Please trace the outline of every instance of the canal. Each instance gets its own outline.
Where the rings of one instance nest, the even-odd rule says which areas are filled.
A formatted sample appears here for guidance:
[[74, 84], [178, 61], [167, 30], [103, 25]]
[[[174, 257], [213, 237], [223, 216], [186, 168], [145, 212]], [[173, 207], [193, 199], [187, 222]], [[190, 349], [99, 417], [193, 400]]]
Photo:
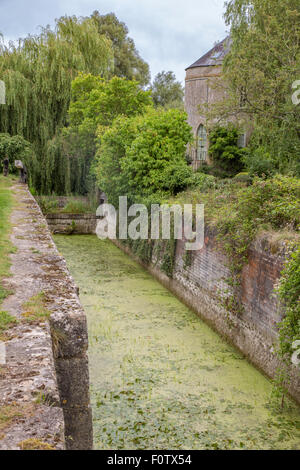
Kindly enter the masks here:
[[95, 236], [68, 236], [56, 235], [55, 241], [59, 250], [65, 258], [71, 273], [80, 289], [80, 298], [88, 317], [91, 392], [94, 426], [94, 444], [96, 449], [268, 449], [300, 449], [300, 409], [288, 399], [282, 411], [272, 396], [272, 385], [267, 379], [175, 297], [135, 262], [108, 241], [101, 241]]

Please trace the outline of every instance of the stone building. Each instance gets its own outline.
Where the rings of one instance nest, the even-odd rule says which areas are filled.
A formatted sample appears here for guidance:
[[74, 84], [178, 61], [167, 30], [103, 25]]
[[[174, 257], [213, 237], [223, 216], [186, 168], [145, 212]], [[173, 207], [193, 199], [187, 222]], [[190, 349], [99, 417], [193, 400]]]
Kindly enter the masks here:
[[[195, 143], [189, 150], [193, 168], [196, 169], [201, 165], [210, 163], [208, 151], [208, 139], [207, 130], [205, 126], [205, 117], [200, 115], [199, 109], [199, 105], [210, 104], [220, 100], [222, 92], [220, 87], [217, 89], [213, 86], [215, 81], [221, 79], [222, 75], [222, 66], [224, 58], [230, 49], [230, 38], [228, 37], [221, 42], [217, 44], [208, 52], [198, 60], [186, 69], [185, 92], [185, 108], [188, 115], [188, 122], [192, 127], [195, 138]], [[239, 145], [246, 146], [246, 134], [241, 134]]]

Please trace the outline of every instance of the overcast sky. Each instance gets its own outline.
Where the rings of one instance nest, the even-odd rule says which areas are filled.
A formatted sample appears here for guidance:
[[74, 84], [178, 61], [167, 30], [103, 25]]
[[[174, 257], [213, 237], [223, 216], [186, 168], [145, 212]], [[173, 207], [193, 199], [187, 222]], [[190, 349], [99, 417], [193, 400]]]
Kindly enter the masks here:
[[118, 18], [126, 23], [129, 29], [130, 35], [134, 40], [142, 58], [148, 62], [150, 66], [152, 78], [159, 72], [163, 70], [173, 70], [180, 81], [184, 80], [185, 68], [198, 59], [213, 46], [215, 42], [223, 39], [226, 35], [226, 28], [223, 18], [223, 0], [60, 0], [0, 0], [0, 32], [8, 39], [14, 39], [39, 32], [38, 26], [53, 25], [55, 18], [65, 15], [89, 16], [94, 10], [98, 10], [102, 15], [113, 11]]

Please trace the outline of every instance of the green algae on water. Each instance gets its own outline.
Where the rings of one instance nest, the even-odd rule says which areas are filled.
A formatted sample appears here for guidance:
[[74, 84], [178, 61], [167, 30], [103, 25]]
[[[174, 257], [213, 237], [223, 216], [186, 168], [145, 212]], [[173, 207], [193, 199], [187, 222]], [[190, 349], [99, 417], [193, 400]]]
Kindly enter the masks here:
[[95, 449], [106, 449], [300, 449], [300, 409], [289, 399], [282, 411], [269, 405], [272, 387], [268, 380], [185, 306], [138, 265], [109, 241], [99, 241], [96, 236], [55, 236], [55, 241], [59, 249], [65, 257], [70, 270], [80, 289], [80, 297], [88, 317], [91, 394], [93, 412]]

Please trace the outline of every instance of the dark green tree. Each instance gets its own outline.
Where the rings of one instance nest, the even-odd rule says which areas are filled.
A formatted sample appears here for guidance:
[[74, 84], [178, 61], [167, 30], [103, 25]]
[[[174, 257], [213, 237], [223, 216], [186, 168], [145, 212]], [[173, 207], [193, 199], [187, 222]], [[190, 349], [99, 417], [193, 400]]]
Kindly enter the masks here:
[[171, 71], [167, 72], [163, 71], [157, 74], [154, 80], [152, 87], [152, 95], [155, 105], [167, 108], [183, 108], [183, 102], [184, 90], [180, 82], [176, 81], [175, 74]]
[[101, 143], [98, 150], [97, 179], [100, 187], [107, 193], [110, 202], [117, 205], [119, 195], [127, 195], [133, 203], [140, 198], [148, 197], [155, 193], [174, 194], [186, 188], [193, 180], [193, 173], [185, 158], [186, 146], [192, 139], [191, 129], [186, 120], [186, 114], [178, 110], [173, 109], [169, 111], [149, 109], [147, 113], [130, 118], [120, 117], [115, 120], [113, 124], [104, 134], [101, 138]]
[[114, 13], [110, 13], [106, 15], [101, 15], [97, 10], [92, 14], [91, 18], [95, 20], [98, 26], [98, 30], [100, 34], [106, 36], [111, 41], [114, 55], [114, 67], [113, 74], [119, 77], [138, 81], [143, 86], [149, 85], [150, 80], [150, 73], [148, 64], [141, 58], [136, 48], [133, 40], [128, 35], [128, 29], [125, 23], [118, 20], [118, 19]]
[[232, 125], [228, 125], [225, 127], [217, 126], [212, 129], [209, 135], [210, 146], [209, 147], [209, 153], [212, 158], [214, 166], [218, 169], [224, 172], [224, 176], [232, 176], [243, 169], [243, 157], [248, 153], [246, 149], [238, 147], [238, 142], [239, 132], [237, 128]]
[[299, 79], [300, 63], [300, 5], [299, 0], [228, 0], [226, 4], [225, 20], [230, 27], [231, 43], [230, 51], [224, 61], [222, 85], [224, 100], [213, 106], [212, 112], [209, 116], [211, 121], [222, 119], [226, 120], [235, 118], [239, 121], [244, 120], [246, 124], [250, 122], [250, 126], [254, 131], [251, 145], [253, 150], [262, 145], [265, 152], [270, 154], [277, 167], [277, 171], [293, 173], [300, 175], [299, 155], [300, 151], [300, 104], [296, 105], [291, 98], [297, 92], [293, 87]]
[[60, 148], [70, 166], [71, 183], [70, 192], [84, 194], [93, 189], [94, 180], [90, 170], [92, 166], [96, 150], [95, 138], [102, 135], [118, 116], [135, 116], [144, 112], [152, 103], [150, 92], [142, 90], [137, 82], [115, 77], [109, 80], [105, 80], [99, 76], [88, 74], [81, 74], [72, 82], [72, 98], [69, 110], [69, 125], [63, 129], [62, 136], [58, 137]]

